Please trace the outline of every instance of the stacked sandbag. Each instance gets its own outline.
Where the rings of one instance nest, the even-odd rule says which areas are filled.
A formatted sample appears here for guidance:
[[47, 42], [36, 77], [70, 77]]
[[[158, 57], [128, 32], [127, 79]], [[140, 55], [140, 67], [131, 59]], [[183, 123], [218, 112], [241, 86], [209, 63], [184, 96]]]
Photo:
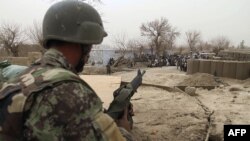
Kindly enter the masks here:
[[200, 67], [199, 69], [200, 65], [200, 60], [194, 59], [190, 59], [188, 60], [187, 61], [187, 74], [193, 74], [199, 72], [199, 71]]
[[217, 61], [211, 61], [211, 70], [210, 74], [214, 75], [215, 76], [222, 77], [223, 75], [223, 73], [224, 61], [220, 61], [216, 60]]
[[250, 62], [234, 61], [230, 61], [212, 60], [197, 60], [191, 59], [186, 63], [188, 64], [187, 69], [187, 74], [193, 74], [198, 72], [202, 73], [206, 73], [211, 74], [218, 77], [223, 77], [234, 78], [242, 80], [246, 79], [250, 77]]
[[199, 72], [202, 73], [206, 73], [210, 74], [211, 72], [211, 60], [200, 60], [199, 68]]
[[237, 62], [235, 61], [225, 61], [223, 67], [223, 77], [234, 78], [236, 78], [236, 70]]
[[215, 77], [217, 75], [216, 68], [216, 64], [218, 63], [215, 63], [219, 61], [216, 60], [212, 60], [211, 63], [211, 69], [210, 74], [214, 75]]
[[246, 79], [250, 77], [250, 62], [237, 62], [236, 71], [236, 79], [238, 79], [242, 80]]
[[188, 59], [187, 62], [187, 74], [193, 74], [193, 60], [192, 59]]
[[27, 66], [16, 65], [12, 65], [10, 61], [7, 60], [0, 62], [0, 90], [2, 86], [4, 82], [5, 82], [11, 79], [16, 77], [26, 69], [27, 69]]
[[19, 75], [19, 74], [23, 72], [28, 68], [27, 66], [15, 65], [12, 65], [8, 66], [3, 69], [2, 68], [2, 73], [3, 77], [7, 79], [8, 80], [12, 78], [14, 78]]
[[199, 72], [200, 60], [194, 59], [193, 62], [193, 74]]

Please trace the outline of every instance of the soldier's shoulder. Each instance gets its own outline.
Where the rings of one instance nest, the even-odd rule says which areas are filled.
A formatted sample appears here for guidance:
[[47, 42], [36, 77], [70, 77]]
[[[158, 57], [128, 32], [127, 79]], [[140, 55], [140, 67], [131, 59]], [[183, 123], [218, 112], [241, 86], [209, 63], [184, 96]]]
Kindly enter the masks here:
[[[93, 93], [94, 91], [87, 83], [76, 74], [68, 70], [61, 68], [54, 68], [46, 70], [46, 71], [42, 68], [40, 71], [44, 71], [43, 73], [40, 73], [39, 70], [38, 70], [32, 75], [36, 76], [36, 73], [41, 75], [37, 78], [37, 84], [45, 84], [43, 83], [57, 84], [57, 86], [62, 85], [64, 86], [60, 88], [60, 90], [64, 90], [67, 89], [83, 91], [89, 93]], [[54, 88], [55, 91], [58, 91], [57, 88]], [[73, 88], [75, 89], [72, 89]]]
[[71, 81], [80, 82], [82, 81], [78, 75], [66, 69], [61, 68], [57, 68], [39, 67], [34, 67], [36, 68], [31, 68], [29, 69], [24, 73], [20, 76], [21, 80], [26, 80], [30, 79], [31, 80], [33, 79], [37, 82], [35, 83], [41, 85], [39, 84], [51, 83], [55, 83], [63, 81]]
[[80, 79], [78, 75], [68, 70], [61, 68], [51, 68], [53, 69], [49, 69], [45, 71], [42, 75], [43, 79], [43, 80], [47, 81], [46, 80], [58, 79], [67, 80], [75, 80], [79, 81]]

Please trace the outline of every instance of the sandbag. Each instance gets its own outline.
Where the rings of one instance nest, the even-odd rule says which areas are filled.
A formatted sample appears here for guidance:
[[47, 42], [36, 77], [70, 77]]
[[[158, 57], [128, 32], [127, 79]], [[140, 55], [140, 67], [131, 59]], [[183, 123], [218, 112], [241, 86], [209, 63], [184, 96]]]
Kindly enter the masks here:
[[192, 70], [193, 74], [199, 72], [200, 60], [194, 59], [193, 62], [193, 72]]
[[234, 61], [225, 61], [223, 67], [223, 77], [234, 78], [236, 78], [236, 64], [238, 64]]
[[223, 73], [224, 61], [220, 61], [216, 60], [215, 61], [211, 61], [211, 72], [210, 73], [215, 76], [220, 77], [224, 76], [223, 75]]
[[209, 60], [200, 60], [199, 71], [201, 73], [206, 73], [210, 74], [211, 72], [211, 61]]
[[199, 72], [200, 60], [194, 59], [189, 59], [187, 63], [187, 74], [193, 74]]
[[0, 64], [0, 69], [2, 69], [6, 67], [11, 65], [11, 63], [7, 60], [3, 60], [5, 61], [1, 61]]
[[192, 59], [188, 59], [187, 62], [187, 74], [193, 74], [193, 60]]
[[23, 72], [27, 67], [25, 66], [15, 65], [11, 65], [2, 69], [2, 76], [6, 79], [8, 80], [15, 77], [19, 74]]
[[242, 80], [246, 79], [250, 77], [249, 74], [250, 76], [250, 62], [237, 62], [236, 71], [236, 79], [238, 79]]
[[215, 77], [217, 75], [216, 68], [216, 66], [217, 62], [216, 64], [217, 60], [212, 60], [211, 63], [211, 67], [210, 74], [214, 75]]

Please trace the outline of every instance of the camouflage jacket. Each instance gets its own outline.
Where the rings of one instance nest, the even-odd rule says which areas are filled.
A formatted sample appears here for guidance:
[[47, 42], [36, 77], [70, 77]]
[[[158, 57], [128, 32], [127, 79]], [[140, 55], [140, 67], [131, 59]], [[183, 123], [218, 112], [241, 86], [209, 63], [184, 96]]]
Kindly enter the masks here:
[[102, 102], [89, 85], [79, 78], [63, 56], [62, 54], [54, 49], [50, 49], [45, 54], [41, 60], [27, 70], [16, 80], [4, 85], [0, 93], [0, 141], [24, 140], [31, 141], [63, 141], [67, 140], [72, 141], [111, 140], [118, 141], [128, 139], [126, 140], [131, 140], [129, 133], [119, 130], [112, 118], [102, 112]]

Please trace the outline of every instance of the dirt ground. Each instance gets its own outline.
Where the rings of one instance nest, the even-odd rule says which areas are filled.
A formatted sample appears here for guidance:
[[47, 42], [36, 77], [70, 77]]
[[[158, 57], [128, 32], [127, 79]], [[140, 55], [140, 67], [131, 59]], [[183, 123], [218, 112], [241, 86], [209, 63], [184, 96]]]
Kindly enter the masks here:
[[[143, 85], [138, 90], [132, 99], [135, 114], [134, 119], [134, 126], [133, 133], [138, 141], [219, 141], [223, 140], [223, 125], [228, 124], [250, 124], [250, 79], [241, 81], [239, 80], [224, 78], [215, 78], [214, 76], [206, 74], [201, 74], [187, 75], [183, 72], [181, 72], [174, 67], [163, 67], [161, 68], [145, 68], [146, 72], [143, 78]], [[136, 70], [125, 71], [113, 73], [112, 75], [122, 77], [122, 81], [129, 82], [137, 74]], [[196, 88], [195, 96], [191, 96], [178, 88], [178, 86], [212, 86], [213, 89], [209, 90], [204, 87]]]

